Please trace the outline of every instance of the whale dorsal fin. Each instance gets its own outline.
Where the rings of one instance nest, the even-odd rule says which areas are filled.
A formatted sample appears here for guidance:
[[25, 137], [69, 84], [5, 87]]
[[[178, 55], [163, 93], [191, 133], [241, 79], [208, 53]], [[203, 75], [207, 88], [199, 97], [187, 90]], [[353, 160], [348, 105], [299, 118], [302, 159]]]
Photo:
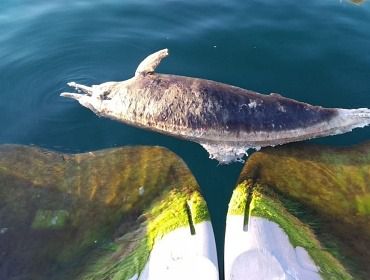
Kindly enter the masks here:
[[169, 55], [168, 50], [169, 49], [163, 49], [161, 50], [156, 52], [152, 54], [147, 57], [141, 62], [136, 70], [135, 75], [136, 76], [140, 75], [144, 75], [154, 73], [155, 68], [160, 64], [161, 60]]

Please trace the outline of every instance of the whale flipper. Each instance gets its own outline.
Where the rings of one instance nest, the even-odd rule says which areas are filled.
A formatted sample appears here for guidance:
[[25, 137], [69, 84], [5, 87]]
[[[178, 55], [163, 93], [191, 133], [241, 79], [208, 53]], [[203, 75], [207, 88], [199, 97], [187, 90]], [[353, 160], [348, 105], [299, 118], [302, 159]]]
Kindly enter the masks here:
[[136, 70], [135, 75], [136, 76], [140, 75], [144, 75], [154, 73], [156, 67], [160, 64], [161, 60], [169, 55], [168, 50], [169, 49], [163, 49], [161, 50], [156, 52], [152, 54], [147, 57], [141, 62]]

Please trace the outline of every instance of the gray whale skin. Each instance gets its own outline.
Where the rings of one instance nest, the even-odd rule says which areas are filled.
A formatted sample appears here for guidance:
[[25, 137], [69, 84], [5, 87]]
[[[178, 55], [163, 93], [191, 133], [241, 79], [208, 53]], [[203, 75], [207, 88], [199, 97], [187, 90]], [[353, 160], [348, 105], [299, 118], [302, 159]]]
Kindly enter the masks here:
[[233, 86], [213, 81], [196, 78], [156, 73], [155, 69], [163, 58], [168, 57], [168, 50], [164, 49], [150, 55], [141, 62], [132, 78], [125, 81], [115, 82], [108, 82], [90, 87], [72, 82], [67, 84], [75, 88], [79, 93], [62, 93], [61, 96], [75, 99], [98, 115], [132, 125], [199, 143], [209, 152], [211, 158], [217, 159], [221, 163], [227, 163], [241, 159], [249, 148], [258, 149], [262, 147], [280, 145], [286, 143], [348, 132], [355, 128], [370, 125], [370, 110], [366, 108], [354, 109], [325, 108], [304, 103], [275, 94], [265, 95]]

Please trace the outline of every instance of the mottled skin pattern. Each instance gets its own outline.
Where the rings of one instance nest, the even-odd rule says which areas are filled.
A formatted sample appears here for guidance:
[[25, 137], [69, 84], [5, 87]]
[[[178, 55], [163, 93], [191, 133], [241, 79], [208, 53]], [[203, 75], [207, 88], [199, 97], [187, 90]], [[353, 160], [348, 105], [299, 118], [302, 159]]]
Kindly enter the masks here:
[[[154, 122], [145, 124], [155, 126], [159, 123], [171, 124], [180, 128], [189, 127], [193, 129], [208, 129], [251, 132], [261, 131], [274, 132], [307, 127], [324, 121], [328, 121], [336, 115], [336, 109], [328, 109], [303, 103], [274, 94], [270, 95], [263, 95], [236, 87], [208, 80], [171, 75], [157, 74], [151, 74], [137, 78], [132, 87], [132, 111], [138, 121], [142, 118]], [[138, 107], [138, 99], [142, 106]]]
[[328, 109], [303, 103], [283, 97], [277, 94], [265, 95], [228, 85], [208, 80], [172, 75], [151, 73], [144, 75], [139, 75], [127, 81], [109, 84], [100, 106], [87, 106], [100, 116], [112, 118], [122, 122], [197, 142], [203, 144], [220, 144], [255, 147], [280, 144], [315, 137], [306, 131], [307, 127], [328, 122], [337, 115], [337, 109]]

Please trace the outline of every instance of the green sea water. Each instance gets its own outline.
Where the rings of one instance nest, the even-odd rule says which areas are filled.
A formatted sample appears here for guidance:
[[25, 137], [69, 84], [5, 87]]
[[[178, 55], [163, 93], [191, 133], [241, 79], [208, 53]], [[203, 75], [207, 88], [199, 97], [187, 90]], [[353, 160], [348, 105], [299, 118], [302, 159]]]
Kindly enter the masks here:
[[[348, 108], [370, 107], [370, 2], [364, 2], [360, 6], [348, 1], [330, 0], [296, 1], [236, 0], [164, 1], [73, 0], [59, 1], [31, 0], [0, 0], [0, 144], [7, 143], [35, 145], [62, 152], [81, 152], [127, 145], [157, 145], [167, 147], [183, 158], [198, 180], [211, 212], [219, 252], [219, 260], [222, 265], [225, 216], [228, 202], [242, 167], [240, 163], [223, 166], [208, 158], [208, 154], [199, 145], [124, 125], [110, 120], [99, 118], [73, 101], [59, 97], [59, 93], [67, 90], [66, 82], [73, 81], [89, 85], [114, 80], [124, 80], [131, 77], [140, 61], [147, 55], [159, 49], [170, 48], [170, 57], [163, 61], [159, 67], [158, 72], [198, 77], [219, 81], [267, 94], [272, 92], [317, 105]], [[351, 145], [370, 139], [370, 127], [349, 134], [316, 140], [314, 142], [331, 145]]]

